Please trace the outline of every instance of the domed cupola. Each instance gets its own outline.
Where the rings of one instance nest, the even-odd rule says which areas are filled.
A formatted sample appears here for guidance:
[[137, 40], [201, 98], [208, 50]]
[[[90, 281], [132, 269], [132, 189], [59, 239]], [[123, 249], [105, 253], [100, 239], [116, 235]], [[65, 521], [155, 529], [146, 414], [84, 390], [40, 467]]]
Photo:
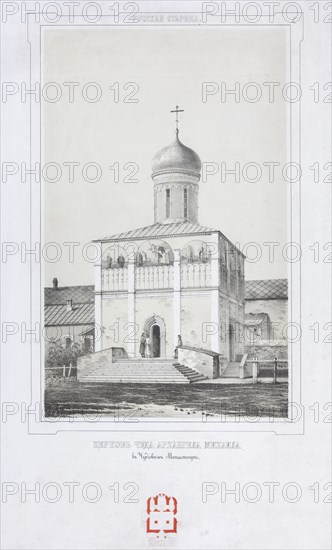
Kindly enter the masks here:
[[[198, 193], [201, 168], [201, 161], [197, 153], [190, 148], [184, 145], [179, 138], [178, 121], [176, 118], [176, 133], [175, 140], [168, 146], [157, 152], [152, 161], [152, 177], [154, 184], [154, 216], [155, 222], [164, 223], [174, 223], [186, 221], [194, 223], [198, 223]], [[175, 113], [181, 112], [177, 106]]]

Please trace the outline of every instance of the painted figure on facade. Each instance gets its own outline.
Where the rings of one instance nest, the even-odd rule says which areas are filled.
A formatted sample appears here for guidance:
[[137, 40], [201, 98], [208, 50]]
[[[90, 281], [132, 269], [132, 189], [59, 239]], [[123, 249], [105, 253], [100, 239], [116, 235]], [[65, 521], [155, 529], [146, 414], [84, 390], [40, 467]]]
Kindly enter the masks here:
[[137, 263], [138, 267], [142, 267], [143, 265], [143, 255], [140, 251], [137, 255]]
[[118, 264], [120, 268], [123, 268], [125, 263], [125, 259], [123, 255], [121, 254], [118, 258]]

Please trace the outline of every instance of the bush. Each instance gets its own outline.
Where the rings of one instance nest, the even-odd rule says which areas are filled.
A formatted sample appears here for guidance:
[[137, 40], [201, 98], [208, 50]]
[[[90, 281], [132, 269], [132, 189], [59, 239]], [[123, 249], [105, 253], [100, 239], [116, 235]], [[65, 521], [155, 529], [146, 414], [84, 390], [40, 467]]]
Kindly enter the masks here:
[[45, 377], [47, 381], [52, 379], [56, 379], [63, 376], [63, 371], [60, 367], [66, 366], [65, 373], [67, 376], [70, 365], [72, 365], [71, 376], [76, 376], [77, 358], [87, 353], [83, 344], [74, 343], [68, 348], [60, 339], [53, 339], [50, 341], [46, 365], [47, 368]]

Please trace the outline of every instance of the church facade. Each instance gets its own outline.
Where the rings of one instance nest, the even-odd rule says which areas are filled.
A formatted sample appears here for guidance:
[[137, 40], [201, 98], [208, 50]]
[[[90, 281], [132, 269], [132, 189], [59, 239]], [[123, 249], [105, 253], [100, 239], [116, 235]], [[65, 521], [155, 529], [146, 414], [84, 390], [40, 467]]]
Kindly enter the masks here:
[[198, 217], [198, 202], [201, 168], [200, 158], [194, 151], [180, 142], [177, 128], [175, 140], [155, 155], [152, 165], [152, 175], [154, 199], [154, 223], [145, 227], [135, 229], [94, 241], [100, 249], [99, 259], [95, 265], [95, 314], [96, 332], [95, 351], [116, 347], [124, 348], [129, 357], [139, 357], [141, 333], [150, 339], [152, 357], [172, 358], [180, 336], [183, 344], [212, 351], [222, 355], [229, 361], [235, 360], [236, 356], [244, 353], [243, 329], [244, 323], [244, 256], [219, 230], [199, 225]]

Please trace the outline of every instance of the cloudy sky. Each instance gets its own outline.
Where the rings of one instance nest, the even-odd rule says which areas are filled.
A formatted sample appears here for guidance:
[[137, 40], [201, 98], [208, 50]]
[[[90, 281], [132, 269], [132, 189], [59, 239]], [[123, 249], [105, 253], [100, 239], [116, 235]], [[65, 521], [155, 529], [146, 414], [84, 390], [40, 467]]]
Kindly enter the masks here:
[[[284, 30], [278, 28], [181, 28], [80, 29], [51, 29], [44, 32], [44, 84], [55, 81], [63, 96], [53, 103], [55, 88], [45, 87], [48, 99], [43, 105], [44, 135], [44, 163], [56, 163], [63, 170], [59, 181], [44, 183], [44, 213], [45, 243], [56, 242], [62, 247], [61, 261], [45, 263], [45, 283], [48, 287], [56, 275], [61, 286], [93, 283], [93, 264], [86, 259], [94, 254], [85, 245], [94, 239], [153, 223], [153, 187], [151, 177], [151, 161], [154, 154], [174, 139], [174, 120], [169, 111], [177, 104], [185, 110], [180, 119], [180, 140], [199, 154], [203, 163], [214, 163], [215, 174], [200, 183], [199, 220], [201, 224], [220, 230], [253, 259], [261, 247], [262, 255], [260, 261], [246, 261], [246, 279], [287, 277], [287, 266], [280, 251], [287, 240], [287, 185], [281, 174], [281, 168], [287, 161], [287, 106], [279, 91], [286, 79]], [[229, 95], [225, 101], [221, 100], [221, 82], [232, 90], [238, 81], [241, 99], [238, 103]], [[240, 183], [231, 175], [221, 182], [221, 163], [230, 170], [238, 162], [242, 173]], [[247, 82], [256, 82], [262, 89], [262, 100], [254, 102], [244, 100], [245, 90], [252, 99], [257, 88], [246, 88]], [[95, 162], [103, 170], [99, 181], [91, 182], [97, 173], [92, 167], [84, 174], [83, 166]], [[268, 87], [263, 82], [278, 82], [274, 103], [269, 101]], [[203, 82], [214, 83], [214, 94], [202, 100]], [[246, 163], [258, 163], [263, 173], [257, 182], [252, 181], [257, 174], [253, 168], [245, 172]], [[279, 162], [271, 183], [266, 162]], [[266, 242], [275, 242], [275, 261], [270, 261]], [[69, 256], [67, 242], [76, 243], [74, 261]], [[69, 166], [63, 163], [77, 163], [72, 182], [69, 176]], [[55, 171], [51, 167], [47, 173], [48, 180], [56, 176]], [[101, 96], [98, 101], [93, 101], [97, 90]], [[256, 247], [246, 247], [251, 242], [257, 243]], [[87, 86], [92, 81], [98, 86]]]

